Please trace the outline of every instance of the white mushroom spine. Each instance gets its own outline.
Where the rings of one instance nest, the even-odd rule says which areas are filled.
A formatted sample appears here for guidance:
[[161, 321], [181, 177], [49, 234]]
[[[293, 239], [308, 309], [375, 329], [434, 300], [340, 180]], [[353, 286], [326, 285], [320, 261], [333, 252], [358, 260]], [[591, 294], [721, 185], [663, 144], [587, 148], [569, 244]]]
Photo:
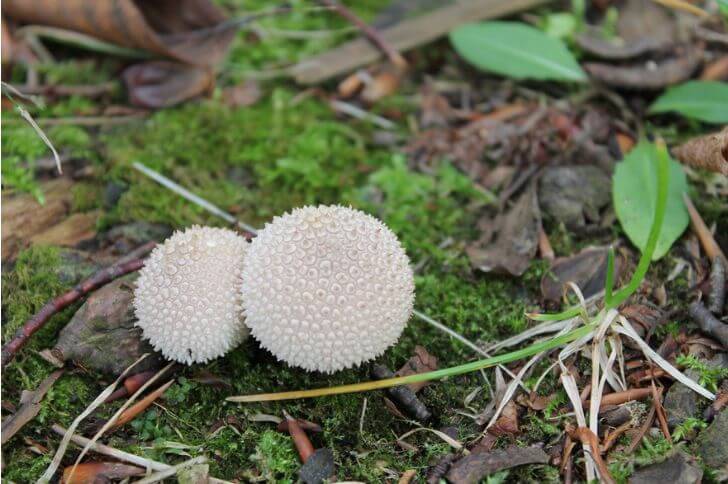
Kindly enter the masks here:
[[411, 314], [414, 300], [414, 280], [408, 257], [394, 233], [376, 218], [357, 210], [340, 206], [301, 207], [276, 218], [263, 229], [251, 244], [244, 265], [242, 290], [246, 321], [254, 337], [280, 360], [305, 369], [329, 372], [358, 365], [381, 354], [399, 338]]
[[248, 331], [243, 321], [240, 289], [243, 263], [249, 244], [244, 238], [227, 229], [194, 226], [183, 231], [178, 231], [153, 251], [140, 273], [135, 291], [134, 304], [136, 316], [144, 337], [167, 358], [183, 363], [205, 362], [223, 355], [236, 346], [247, 336]]

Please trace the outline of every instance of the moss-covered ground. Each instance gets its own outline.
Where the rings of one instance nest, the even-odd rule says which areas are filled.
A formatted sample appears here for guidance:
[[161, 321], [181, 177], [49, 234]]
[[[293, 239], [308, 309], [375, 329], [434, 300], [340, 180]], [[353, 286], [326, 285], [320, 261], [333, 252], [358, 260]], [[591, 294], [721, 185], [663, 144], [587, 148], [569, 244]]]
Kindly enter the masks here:
[[[137, 160], [162, 173], [252, 225], [259, 226], [274, 215], [303, 204], [331, 203], [350, 204], [380, 217], [399, 235], [413, 263], [418, 266], [416, 307], [475, 341], [495, 340], [525, 329], [524, 311], [536, 307], [538, 283], [547, 265], [536, 261], [521, 279], [474, 273], [462, 247], [477, 235], [475, 223], [488, 198], [444, 159], [434, 174], [414, 172], [397, 151], [372, 144], [373, 127], [365, 121], [340, 118], [316, 97], [297, 97], [298, 87], [283, 80], [264, 84], [265, 97], [254, 106], [234, 110], [223, 103], [219, 90], [209, 99], [158, 112], [144, 120], [114, 127], [57, 126], [47, 131], [56, 146], [73, 158], [88, 160], [94, 173], [75, 186], [73, 212], [103, 208], [99, 232], [126, 222], [149, 221], [180, 228], [194, 224], [223, 225], [221, 221], [132, 170], [131, 164]], [[288, 436], [276, 432], [271, 424], [251, 421], [248, 417], [260, 413], [280, 415], [282, 411], [320, 423], [324, 432], [313, 437], [314, 444], [334, 450], [338, 479], [377, 482], [394, 479], [409, 468], [421, 473], [449, 451], [450, 446], [429, 432], [417, 432], [406, 440], [415, 447], [406, 449], [396, 443], [397, 437], [417, 426], [387, 411], [381, 393], [346, 395], [306, 401], [243, 405], [224, 402], [224, 396], [279, 390], [317, 387], [369, 379], [367, 366], [326, 376], [284, 366], [250, 340], [222, 359], [178, 371], [176, 381], [160, 403], [108, 438], [109, 445], [167, 462], [179, 462], [189, 455], [209, 455], [212, 475], [220, 478], [295, 483], [299, 461]], [[68, 425], [113, 378], [76, 368], [62, 377], [45, 397], [39, 416], [3, 448], [3, 481], [33, 482], [50, 462], [50, 453], [39, 457], [28, 444], [36, 441], [54, 451], [60, 438], [49, 431], [53, 422]], [[241, 33], [221, 74], [221, 83], [236, 83], [246, 71], [287, 63], [325, 48], [346, 36], [347, 24], [330, 14], [309, 12], [306, 5], [295, 1], [296, 13], [263, 21], [263, 25], [279, 29], [335, 31], [322, 39], [295, 41], [271, 36], [254, 45]], [[74, 283], [58, 275], [61, 261], [57, 247], [34, 247], [21, 253], [13, 268], [3, 274], [2, 324], [4, 340], [46, 301]], [[424, 389], [422, 398], [435, 416], [430, 428], [454, 427], [461, 442], [474, 441], [481, 433], [471, 418], [461, 415], [465, 397], [478, 387], [485, 387], [471, 405], [481, 409], [490, 397], [481, 374], [473, 374], [435, 383]], [[2, 124], [3, 189], [32, 191], [41, 200], [42, 192], [32, 172], [33, 161], [48, 154], [44, 145], [26, 125], [10, 122]], [[75, 308], [57, 315], [3, 373], [2, 400], [16, 403], [23, 389], [34, 389], [54, 368], [36, 353], [50, 345]], [[420, 321], [412, 320], [399, 342], [377, 361], [398, 369], [420, 344], [438, 358], [442, 368], [474, 358], [471, 352]], [[85, 69], [75, 62], [45, 67], [49, 82], [97, 82], [113, 78], [117, 67], [92, 63]], [[34, 111], [37, 117], [77, 116], [97, 108], [91, 100], [73, 97]], [[555, 428], [540, 417], [525, 417], [521, 442], [550, 440]], [[510, 475], [513, 480], [546, 481], [559, 478], [555, 467], [531, 466]], [[223, 390], [194, 381], [194, 376], [203, 369], [226, 379], [232, 386]], [[111, 184], [124, 188], [120, 198], [110, 205], [103, 201], [104, 188]], [[369, 1], [356, 7], [368, 19], [382, 2]], [[563, 256], [589, 240], [572, 240], [565, 234]], [[97, 417], [109, 417], [119, 404], [103, 406]], [[407, 135], [406, 111], [397, 130]], [[266, 2], [245, 3], [247, 11]], [[415, 108], [404, 101], [398, 109]], [[714, 222], [720, 212], [706, 215]]]

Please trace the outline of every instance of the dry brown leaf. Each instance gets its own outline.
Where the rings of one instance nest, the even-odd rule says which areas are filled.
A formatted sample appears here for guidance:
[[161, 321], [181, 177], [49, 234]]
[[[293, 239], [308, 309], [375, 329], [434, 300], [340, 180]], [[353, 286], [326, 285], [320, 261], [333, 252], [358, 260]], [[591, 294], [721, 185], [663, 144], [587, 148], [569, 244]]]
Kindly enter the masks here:
[[[394, 374], [398, 377], [438, 370], [438, 359], [427, 351], [424, 347], [417, 345], [414, 351], [415, 354]], [[412, 391], [417, 392], [429, 383], [427, 382], [420, 382], [407, 385]]]
[[706, 80], [723, 81], [728, 80], [728, 55], [724, 55], [704, 66], [700, 76], [700, 80]]
[[591, 77], [609, 86], [628, 89], [634, 89], [657, 90], [689, 79], [702, 62], [702, 49], [688, 45], [678, 56], [669, 58], [656, 63], [651, 60], [629, 65], [621, 66], [611, 64], [590, 62], [583, 65], [584, 69], [589, 73]]
[[512, 275], [519, 276], [525, 272], [536, 253], [538, 246], [539, 232], [541, 228], [541, 220], [535, 185], [531, 184], [509, 211], [499, 216], [495, 223], [498, 232], [495, 241], [483, 247], [477, 242], [469, 246], [466, 250], [472, 265], [479, 270], [486, 272], [508, 273]]
[[227, 105], [234, 108], [251, 106], [261, 99], [263, 93], [258, 82], [254, 80], [248, 80], [237, 85], [225, 88], [222, 94], [224, 100]]
[[202, 95], [211, 91], [214, 85], [215, 77], [212, 68], [183, 64], [167, 61], [153, 61], [134, 65], [126, 69], [122, 75], [132, 104], [145, 108], [160, 108], [173, 106], [182, 102]]
[[8, 0], [3, 3], [3, 14], [16, 21], [25, 23], [50, 26], [83, 33], [120, 46], [144, 50], [190, 64], [209, 66], [215, 64], [224, 57], [237, 28], [234, 23], [225, 24], [226, 16], [213, 2], [206, 0], [159, 0], [151, 2], [141, 2], [129, 0], [103, 1], [83, 0]]
[[41, 408], [40, 402], [53, 385], [64, 372], [62, 368], [50, 374], [39, 386], [35, 391], [23, 391], [20, 402], [21, 406], [14, 414], [5, 418], [2, 423], [1, 439], [1, 443], [4, 444], [14, 436], [20, 429], [37, 415]]
[[546, 464], [549, 459], [548, 455], [541, 449], [537, 447], [524, 447], [512, 446], [505, 449], [500, 449], [487, 452], [474, 452], [454, 463], [447, 474], [448, 481], [457, 484], [474, 484], [480, 481], [485, 477], [501, 470], [528, 464]]
[[[556, 259], [547, 273], [542, 277], [541, 284], [542, 297], [547, 301], [559, 302], [562, 298], [569, 282], [576, 284], [581, 290], [585, 298], [589, 298], [604, 289], [607, 268], [608, 248], [603, 247], [599, 248], [587, 248], [575, 255], [569, 257]], [[615, 258], [615, 281], [618, 281], [624, 265], [624, 259], [618, 255]]]
[[728, 177], [728, 127], [725, 127], [722, 131], [694, 138], [673, 149], [674, 155], [683, 163], [695, 168], [705, 169], [719, 173]]
[[115, 462], [91, 462], [89, 463], [82, 463], [75, 466], [75, 471], [73, 465], [66, 467], [63, 473], [62, 484], [92, 484], [106, 482], [111, 482], [111, 480], [121, 480], [133, 476], [141, 475], [145, 473], [145, 469], [138, 467]]

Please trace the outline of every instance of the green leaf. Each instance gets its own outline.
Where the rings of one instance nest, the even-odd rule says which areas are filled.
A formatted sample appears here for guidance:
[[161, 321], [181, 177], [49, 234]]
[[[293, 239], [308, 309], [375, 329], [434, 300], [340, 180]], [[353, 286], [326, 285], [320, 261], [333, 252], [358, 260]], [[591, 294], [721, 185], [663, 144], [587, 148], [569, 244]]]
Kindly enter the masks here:
[[[647, 243], [648, 237], [655, 211], [657, 192], [657, 182], [656, 169], [658, 152], [655, 145], [643, 140], [616, 166], [613, 178], [613, 201], [616, 214], [625, 232], [634, 245], [643, 251]], [[683, 202], [683, 195], [688, 188], [685, 174], [680, 164], [669, 158], [669, 176], [666, 211], [652, 260], [657, 260], [664, 256], [678, 237], [683, 233], [689, 222], [689, 216]]]
[[711, 123], [721, 123], [728, 122], [728, 83], [714, 81], [690, 81], [683, 84], [670, 88], [652, 104], [648, 112], [652, 113], [677, 112], [687, 117]]
[[587, 77], [573, 56], [560, 40], [550, 37], [537, 29], [522, 23], [514, 22], [487, 22], [475, 24], [467, 24], [459, 27], [450, 33], [450, 39], [456, 51], [467, 61], [480, 69], [494, 72], [517, 79], [529, 78], [542, 80], [585, 81]]

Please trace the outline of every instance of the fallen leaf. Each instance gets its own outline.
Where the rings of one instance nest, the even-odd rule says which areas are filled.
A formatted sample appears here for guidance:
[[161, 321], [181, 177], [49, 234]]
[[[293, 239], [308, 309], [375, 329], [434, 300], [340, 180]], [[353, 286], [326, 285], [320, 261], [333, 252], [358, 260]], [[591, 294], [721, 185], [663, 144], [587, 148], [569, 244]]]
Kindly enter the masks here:
[[[398, 377], [434, 371], [438, 369], [438, 359], [434, 356], [428, 353], [426, 349], [423, 346], [417, 345], [414, 351], [415, 354], [394, 374]], [[417, 392], [428, 384], [428, 382], [420, 382], [407, 385], [412, 391]]]
[[481, 271], [488, 272], [508, 273], [515, 276], [522, 275], [535, 255], [538, 247], [539, 232], [541, 228], [541, 219], [536, 192], [536, 184], [531, 184], [507, 213], [500, 215], [495, 224], [498, 233], [494, 242], [482, 247], [477, 243], [470, 245], [466, 250], [472, 265]]
[[214, 374], [208, 370], [204, 369], [201, 369], [192, 376], [191, 379], [192, 380], [199, 383], [219, 388], [232, 388], [231, 383], [226, 379]]
[[[607, 246], [597, 248], [588, 248], [571, 257], [558, 258], [554, 261], [549, 271], [542, 277], [541, 284], [542, 297], [547, 301], [557, 302], [561, 301], [569, 283], [572, 282], [579, 287], [583, 295], [587, 299], [603, 290], [606, 276], [608, 252]], [[618, 281], [624, 266], [623, 257], [615, 256], [615, 281]]]
[[485, 477], [502, 470], [528, 464], [546, 464], [549, 459], [548, 455], [541, 449], [537, 447], [524, 447], [512, 446], [505, 449], [499, 449], [488, 452], [471, 453], [454, 463], [446, 475], [449, 482], [456, 484], [475, 484]]
[[106, 482], [111, 482], [111, 480], [121, 480], [133, 476], [142, 475], [145, 473], [145, 469], [139, 467], [113, 462], [90, 462], [76, 465], [75, 470], [73, 465], [66, 467], [63, 473], [62, 484], [90, 484]]
[[612, 87], [630, 89], [657, 90], [689, 79], [702, 62], [702, 51], [699, 47], [687, 46], [675, 57], [671, 57], [657, 62], [650, 60], [628, 65], [618, 65], [592, 62], [584, 64], [584, 68], [592, 78]]
[[700, 80], [709, 81], [728, 81], [728, 55], [724, 55], [704, 66], [700, 76]]
[[614, 60], [625, 60], [641, 56], [648, 53], [664, 49], [672, 44], [672, 42], [666, 43], [656, 38], [649, 36], [642, 37], [630, 42], [627, 42], [620, 38], [614, 39], [606, 39], [601, 29], [595, 28], [590, 28], [575, 37], [577, 45], [586, 52], [592, 55], [603, 59]]
[[160, 108], [173, 106], [182, 102], [202, 95], [211, 91], [215, 81], [214, 71], [210, 68], [191, 65], [187, 65], [169, 61], [152, 61], [134, 65], [126, 69], [122, 76], [128, 92], [130, 102], [136, 106], [147, 108]]
[[511, 436], [519, 432], [518, 409], [516, 403], [511, 399], [505, 406], [499, 417], [488, 430], [488, 433], [498, 437], [507, 435]]
[[592, 165], [573, 165], [569, 166], [555, 166], [546, 168], [540, 178], [538, 194], [540, 207], [544, 214], [559, 222], [563, 222], [568, 229], [575, 230], [582, 230], [589, 224], [597, 223], [600, 219], [600, 211], [609, 204], [611, 198], [610, 181], [609, 176], [603, 171]]
[[21, 428], [35, 417], [39, 412], [41, 408], [41, 402], [46, 393], [50, 390], [53, 385], [64, 372], [63, 368], [53, 372], [43, 380], [36, 390], [32, 391], [23, 391], [20, 400], [21, 406], [17, 411], [3, 420], [0, 443], [4, 444], [12, 438]]
[[94, 238], [96, 234], [96, 225], [98, 220], [101, 215], [101, 211], [96, 210], [88, 212], [75, 213], [64, 219], [59, 223], [52, 226], [41, 232], [34, 235], [30, 238], [30, 242], [34, 244], [73, 247], [84, 241]]
[[247, 80], [245, 82], [225, 88], [222, 93], [223, 99], [227, 105], [234, 108], [251, 106], [252, 105], [259, 101], [263, 93], [258, 82], [254, 80]]
[[123, 47], [144, 50], [189, 64], [208, 66], [215, 64], [224, 57], [237, 29], [236, 23], [223, 23], [228, 18], [213, 2], [206, 0], [160, 0], [152, 2], [140, 2], [129, 0], [120, 0], [99, 2], [86, 0], [8, 0], [3, 3], [3, 14], [16, 21], [36, 25], [46, 25], [83, 33]]
[[162, 360], [161, 356], [153, 350], [149, 343], [141, 338], [141, 329], [135, 326], [136, 320], [133, 307], [133, 283], [139, 274], [131, 274], [112, 282], [93, 292], [73, 316], [71, 320], [61, 331], [56, 344], [52, 351], [59, 359], [76, 361], [84, 367], [115, 375], [120, 373], [145, 353], [153, 353], [136, 366], [134, 370], [145, 371], [158, 367]]
[[404, 70], [392, 64], [386, 64], [380, 71], [373, 75], [370, 81], [364, 83], [364, 87], [361, 92], [360, 96], [363, 101], [370, 104], [374, 103], [383, 98], [392, 95], [398, 88], [404, 74]]

